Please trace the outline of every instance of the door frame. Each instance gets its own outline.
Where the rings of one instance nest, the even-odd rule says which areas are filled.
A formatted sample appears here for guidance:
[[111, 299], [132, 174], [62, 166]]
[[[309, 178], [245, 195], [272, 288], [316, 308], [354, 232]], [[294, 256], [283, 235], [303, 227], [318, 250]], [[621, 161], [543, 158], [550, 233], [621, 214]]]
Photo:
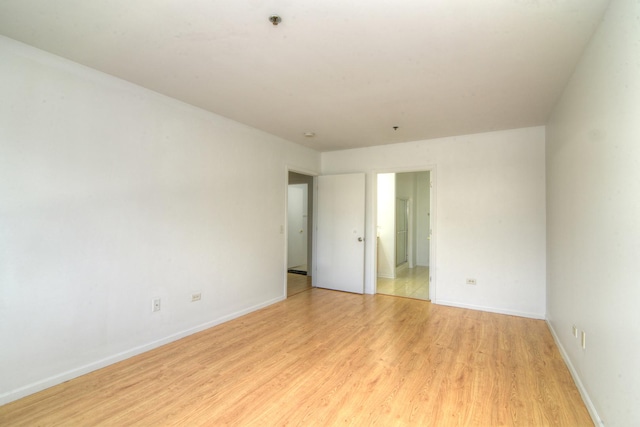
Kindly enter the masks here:
[[[437, 168], [435, 164], [413, 166], [373, 169], [365, 172], [366, 176], [365, 191], [365, 218], [366, 236], [376, 236], [377, 212], [377, 175], [383, 173], [423, 172], [429, 170], [431, 182], [430, 196], [431, 216], [430, 265], [430, 273], [429, 296], [432, 303], [437, 303], [437, 234], [438, 227], [437, 216]], [[283, 294], [285, 299], [287, 292], [287, 231], [287, 207], [288, 177], [289, 171], [298, 173], [313, 177], [313, 205], [314, 214], [312, 225], [312, 261], [314, 270], [316, 263], [316, 246], [315, 237], [317, 225], [315, 211], [317, 207], [317, 177], [322, 174], [308, 169], [287, 165], [284, 172], [284, 184], [282, 188], [284, 195], [284, 221], [280, 231], [284, 238], [282, 267], [283, 275]], [[377, 294], [377, 238], [365, 238], [365, 294]], [[312, 286], [314, 286], [312, 273]]]
[[[430, 217], [431, 235], [429, 251], [429, 274], [430, 278], [429, 287], [429, 297], [432, 303], [437, 303], [436, 294], [437, 296], [437, 196], [437, 176], [436, 165], [427, 165], [423, 166], [416, 166], [376, 169], [372, 171], [372, 202], [370, 205], [372, 208], [372, 220], [369, 231], [371, 236], [377, 236], [376, 230], [378, 211], [377, 207], [378, 191], [377, 179], [379, 174], [391, 173], [430, 172], [430, 180], [431, 184], [430, 193]], [[367, 272], [373, 283], [373, 293], [377, 294], [377, 282], [378, 244], [377, 239], [370, 239], [372, 248], [373, 262], [367, 268]]]

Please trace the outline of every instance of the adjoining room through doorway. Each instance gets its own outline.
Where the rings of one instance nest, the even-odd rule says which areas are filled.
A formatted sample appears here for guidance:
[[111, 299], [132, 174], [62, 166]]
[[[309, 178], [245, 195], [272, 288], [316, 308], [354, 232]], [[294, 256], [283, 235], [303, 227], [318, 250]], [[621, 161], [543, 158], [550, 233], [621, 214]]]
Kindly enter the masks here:
[[429, 300], [431, 219], [431, 182], [430, 171], [394, 173], [380, 173], [377, 177], [377, 293], [420, 299]]

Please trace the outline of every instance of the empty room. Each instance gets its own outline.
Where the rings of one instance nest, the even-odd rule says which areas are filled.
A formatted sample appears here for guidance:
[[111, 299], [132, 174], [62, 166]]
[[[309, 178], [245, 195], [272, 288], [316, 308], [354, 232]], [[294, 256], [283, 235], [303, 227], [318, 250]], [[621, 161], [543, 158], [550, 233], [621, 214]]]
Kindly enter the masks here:
[[640, 426], [640, 309], [640, 20], [640, 3], [634, 0], [527, 0], [289, 1], [221, 0], [178, 2], [4, 0], [0, 4], [0, 425], [183, 425]]

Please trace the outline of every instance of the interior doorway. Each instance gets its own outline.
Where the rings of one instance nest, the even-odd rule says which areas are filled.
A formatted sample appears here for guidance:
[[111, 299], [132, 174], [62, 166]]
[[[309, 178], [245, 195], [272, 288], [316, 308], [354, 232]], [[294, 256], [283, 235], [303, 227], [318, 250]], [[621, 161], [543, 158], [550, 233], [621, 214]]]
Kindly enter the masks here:
[[431, 171], [418, 171], [420, 172], [383, 173], [377, 174], [377, 236], [376, 243], [377, 251], [376, 282], [377, 293], [426, 300], [430, 300], [431, 228]]
[[313, 176], [305, 175], [300, 173], [289, 171], [288, 176], [287, 209], [287, 297], [311, 289], [312, 277], [313, 220], [314, 180]]

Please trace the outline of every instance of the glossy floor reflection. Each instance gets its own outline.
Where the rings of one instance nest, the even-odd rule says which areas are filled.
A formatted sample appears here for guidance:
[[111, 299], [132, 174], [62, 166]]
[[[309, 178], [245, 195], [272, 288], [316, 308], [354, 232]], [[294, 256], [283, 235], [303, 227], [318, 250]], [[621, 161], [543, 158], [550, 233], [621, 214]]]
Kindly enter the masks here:
[[297, 274], [287, 273], [287, 298], [298, 293], [311, 289], [311, 276]]
[[425, 300], [429, 300], [429, 267], [417, 266], [416, 267], [403, 269], [398, 272], [396, 279], [391, 279], [380, 277], [377, 278], [377, 293]]

